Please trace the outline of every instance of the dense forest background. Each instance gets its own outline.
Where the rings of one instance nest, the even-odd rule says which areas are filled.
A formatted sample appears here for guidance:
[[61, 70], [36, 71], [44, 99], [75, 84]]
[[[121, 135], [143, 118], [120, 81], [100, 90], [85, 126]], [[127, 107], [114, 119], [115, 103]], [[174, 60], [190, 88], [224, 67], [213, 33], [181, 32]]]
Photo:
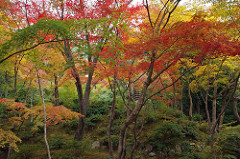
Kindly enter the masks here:
[[219, 0], [189, 1], [184, 3], [179, 0], [145, 0], [141, 1], [127, 0], [99, 0], [95, 1], [75, 0], [0, 0], [0, 158], [18, 159], [37, 158], [76, 159], [86, 158], [121, 159], [129, 158], [190, 159], [240, 159], [240, 119], [239, 115], [240, 91], [239, 87], [240, 65], [239, 55], [240, 51], [240, 0]]

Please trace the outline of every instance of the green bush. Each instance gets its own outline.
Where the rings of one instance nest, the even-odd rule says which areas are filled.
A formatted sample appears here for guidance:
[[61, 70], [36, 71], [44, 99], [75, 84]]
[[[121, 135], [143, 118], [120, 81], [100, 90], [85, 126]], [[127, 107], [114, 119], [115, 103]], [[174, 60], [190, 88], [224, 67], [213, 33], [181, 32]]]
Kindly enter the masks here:
[[227, 127], [220, 132], [219, 137], [217, 140], [217, 146], [220, 147], [220, 153], [218, 154], [223, 154], [222, 158], [228, 158], [235, 159], [233, 158], [239, 159], [240, 157], [240, 144], [239, 146], [240, 140], [240, 126], [236, 126], [238, 127]]
[[97, 122], [102, 120], [102, 114], [94, 114], [90, 116], [85, 119], [85, 122], [86, 126], [95, 126]]
[[62, 139], [58, 138], [51, 138], [49, 141], [49, 145], [50, 149], [61, 149], [63, 147], [64, 143]]
[[52, 155], [52, 157], [58, 159], [84, 159], [84, 158], [80, 156], [80, 154], [73, 152], [70, 150], [64, 150], [66, 151], [54, 152]]
[[33, 138], [33, 135], [30, 131], [22, 130], [19, 135], [19, 137], [23, 140], [29, 140], [32, 136]]
[[149, 140], [152, 145], [159, 151], [168, 152], [171, 150], [169, 149], [175, 148], [175, 145], [178, 144], [184, 140], [185, 135], [183, 131], [183, 127], [180, 125], [176, 123], [169, 122], [165, 122], [155, 128], [150, 136]]
[[65, 143], [62, 147], [64, 149], [79, 149], [81, 147], [82, 143], [78, 141], [72, 140], [70, 140], [66, 142]]
[[[118, 144], [119, 140], [119, 136], [117, 135], [111, 135], [112, 145], [114, 149], [117, 149]], [[105, 135], [102, 142], [104, 143], [102, 144], [108, 147], [108, 137], [106, 136]]]
[[[18, 146], [19, 148], [19, 152], [14, 152], [10, 157], [10, 159], [26, 159], [30, 158], [29, 159], [37, 157], [41, 158], [46, 155], [46, 153], [44, 145], [40, 144], [23, 144]], [[45, 152], [41, 154], [43, 156], [36, 156], [36, 152], [40, 150], [42, 150]]]
[[77, 101], [76, 99], [78, 98], [76, 89], [74, 87], [70, 86], [66, 86], [64, 87], [60, 87], [59, 90], [59, 96], [60, 104], [72, 109], [75, 105], [77, 105], [76, 101]]
[[1, 104], [0, 105], [0, 121], [1, 121], [5, 118], [7, 118], [7, 112], [6, 114], [7, 109], [5, 105]]

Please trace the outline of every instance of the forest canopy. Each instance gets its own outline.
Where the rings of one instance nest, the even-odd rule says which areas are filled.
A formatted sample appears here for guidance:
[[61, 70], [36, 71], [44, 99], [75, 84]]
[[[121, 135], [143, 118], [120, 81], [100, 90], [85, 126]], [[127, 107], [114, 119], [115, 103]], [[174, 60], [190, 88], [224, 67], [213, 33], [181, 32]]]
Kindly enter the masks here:
[[0, 158], [114, 158], [118, 159], [133, 158], [214, 158], [240, 158], [240, 148], [238, 143], [240, 140], [239, 93], [240, 62], [239, 57], [240, 51], [240, 0], [206, 0], [202, 1], [160, 0], [94, 0], [90, 1], [80, 0], [1, 0], [0, 5], [0, 144]]

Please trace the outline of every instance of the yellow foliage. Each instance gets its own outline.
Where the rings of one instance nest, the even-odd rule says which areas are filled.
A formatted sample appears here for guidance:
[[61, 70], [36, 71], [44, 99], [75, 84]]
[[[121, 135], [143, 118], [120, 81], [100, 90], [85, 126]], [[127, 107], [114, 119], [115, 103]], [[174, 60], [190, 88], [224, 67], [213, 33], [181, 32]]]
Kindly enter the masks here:
[[16, 136], [12, 131], [5, 131], [2, 129], [0, 129], [0, 148], [4, 148], [7, 144], [8, 145], [14, 149], [14, 150], [18, 152], [18, 148], [16, 144], [18, 142], [22, 143], [21, 142], [21, 139]]

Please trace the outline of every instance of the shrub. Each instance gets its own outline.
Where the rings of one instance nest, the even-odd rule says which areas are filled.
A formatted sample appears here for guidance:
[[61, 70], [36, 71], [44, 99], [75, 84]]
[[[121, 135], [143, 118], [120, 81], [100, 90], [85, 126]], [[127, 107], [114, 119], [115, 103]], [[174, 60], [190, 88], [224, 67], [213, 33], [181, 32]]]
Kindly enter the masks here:
[[53, 138], [49, 140], [49, 145], [50, 149], [59, 149], [63, 147], [64, 143], [62, 139], [58, 138]]
[[85, 119], [85, 122], [86, 126], [95, 126], [97, 122], [102, 120], [102, 115], [100, 114], [94, 114], [90, 116]]
[[149, 142], [159, 151], [169, 152], [169, 150], [175, 147], [175, 145], [181, 142], [185, 136], [185, 135], [183, 132], [183, 127], [180, 125], [176, 123], [169, 122], [165, 122], [155, 128], [150, 136]]
[[44, 156], [37, 156], [37, 157], [41, 158], [46, 155], [45, 152], [44, 145], [38, 144], [23, 144], [19, 146], [19, 152], [15, 152], [8, 158], [13, 159], [20, 159], [35, 158], [36, 156], [36, 151], [39, 151], [39, 149], [44, 149], [44, 153], [40, 154]]
[[222, 158], [230, 158], [232, 159], [237, 158], [235, 159], [240, 158], [240, 144], [239, 146], [240, 140], [240, 126], [236, 126], [238, 127], [227, 127], [221, 131], [221, 132], [218, 139], [217, 140], [217, 146], [221, 147], [220, 148], [220, 153], [218, 154], [223, 154]]

